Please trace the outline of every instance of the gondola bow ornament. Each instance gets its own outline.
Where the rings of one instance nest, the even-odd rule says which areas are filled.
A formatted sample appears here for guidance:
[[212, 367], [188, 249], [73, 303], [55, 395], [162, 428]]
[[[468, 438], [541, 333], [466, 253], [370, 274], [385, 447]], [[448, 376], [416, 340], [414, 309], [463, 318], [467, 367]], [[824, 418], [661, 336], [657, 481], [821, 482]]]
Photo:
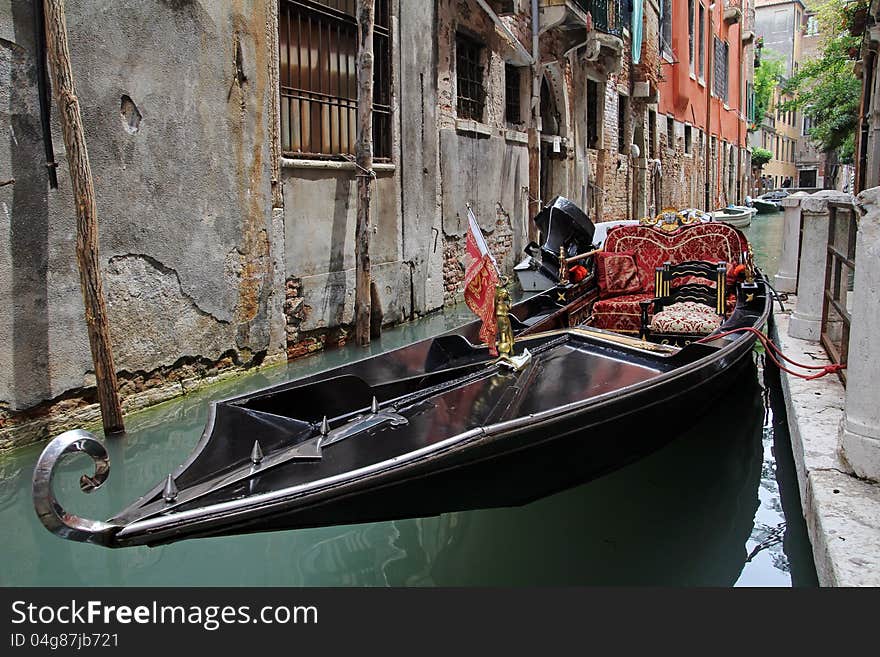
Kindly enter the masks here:
[[498, 356], [496, 345], [497, 325], [495, 314], [495, 296], [499, 278], [496, 261], [490, 251], [472, 210], [468, 204], [467, 210], [469, 226], [466, 241], [466, 250], [471, 260], [466, 270], [464, 281], [464, 296], [466, 304], [483, 321], [478, 335], [488, 346], [490, 355]]

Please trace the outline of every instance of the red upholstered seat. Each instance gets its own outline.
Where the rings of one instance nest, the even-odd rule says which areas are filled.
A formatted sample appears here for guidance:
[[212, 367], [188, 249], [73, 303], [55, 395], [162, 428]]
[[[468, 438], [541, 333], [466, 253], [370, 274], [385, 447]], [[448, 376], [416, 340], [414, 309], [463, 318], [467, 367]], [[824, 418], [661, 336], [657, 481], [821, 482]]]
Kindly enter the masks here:
[[641, 325], [641, 310], [639, 302], [646, 300], [653, 299], [653, 294], [645, 293], [640, 293], [597, 300], [593, 307], [593, 318], [592, 325], [598, 328], [620, 332], [631, 333], [638, 333]]
[[[598, 328], [627, 333], [639, 333], [641, 310], [639, 302], [654, 298], [654, 269], [666, 262], [679, 263], [690, 261], [725, 262], [732, 266], [742, 261], [742, 254], [748, 250], [748, 242], [742, 232], [722, 222], [709, 222], [700, 224], [684, 226], [670, 232], [661, 231], [650, 226], [634, 225], [617, 226], [609, 230], [603, 249], [607, 252], [634, 251], [642, 285], [642, 292], [600, 299], [594, 304], [592, 325]], [[682, 278], [675, 283], [681, 285], [690, 282], [706, 283], [714, 288], [714, 281]], [[735, 307], [735, 298], [732, 294], [727, 301], [728, 313]], [[653, 310], [649, 308], [649, 320]]]
[[649, 226], [634, 225], [614, 227], [610, 230], [604, 246], [604, 251], [634, 251], [637, 255], [637, 262], [645, 292], [654, 293], [654, 269], [666, 262], [679, 263], [688, 261], [725, 262], [735, 264], [741, 262], [742, 253], [748, 249], [748, 243], [744, 235], [736, 228], [720, 222], [708, 222], [690, 226], [681, 227], [671, 232], [665, 232]]

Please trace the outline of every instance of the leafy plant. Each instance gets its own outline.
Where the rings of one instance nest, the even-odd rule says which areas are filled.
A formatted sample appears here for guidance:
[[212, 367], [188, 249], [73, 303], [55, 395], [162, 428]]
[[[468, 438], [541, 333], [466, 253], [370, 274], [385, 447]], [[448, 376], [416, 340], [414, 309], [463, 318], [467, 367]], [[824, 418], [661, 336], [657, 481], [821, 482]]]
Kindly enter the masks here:
[[749, 126], [749, 130], [753, 132], [759, 128], [770, 107], [774, 92], [784, 78], [785, 66], [783, 58], [772, 50], [767, 50], [763, 53], [760, 65], [755, 69], [754, 82], [755, 104], [755, 123]]
[[839, 161], [845, 163], [852, 161], [862, 81], [854, 75], [854, 62], [851, 56], [851, 50], [860, 46], [861, 37], [853, 36], [847, 31], [856, 5], [865, 5], [865, 1], [828, 0], [818, 7], [817, 14], [820, 28], [821, 46], [818, 57], [805, 61], [797, 73], [783, 84], [783, 92], [792, 98], [779, 107], [783, 110], [798, 110], [811, 119], [810, 138], [820, 150], [827, 153], [836, 152]]
[[752, 151], [751, 162], [753, 167], [760, 169], [764, 167], [772, 158], [773, 154], [770, 150], [758, 147]]

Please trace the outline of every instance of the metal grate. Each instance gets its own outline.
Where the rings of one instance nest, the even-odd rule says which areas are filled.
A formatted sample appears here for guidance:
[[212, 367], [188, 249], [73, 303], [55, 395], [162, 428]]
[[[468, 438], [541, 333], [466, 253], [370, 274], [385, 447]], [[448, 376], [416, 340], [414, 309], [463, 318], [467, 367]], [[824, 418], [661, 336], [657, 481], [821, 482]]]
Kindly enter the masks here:
[[727, 42], [720, 39], [716, 36], [714, 39], [714, 79], [713, 92], [716, 97], [726, 102], [728, 99], [728, 59], [729, 47]]
[[620, 36], [623, 27], [629, 24], [631, 13], [631, 0], [576, 0], [576, 4], [586, 13], [590, 13], [592, 18], [594, 28], [602, 32]]
[[507, 122], [516, 124], [522, 122], [521, 113], [521, 69], [506, 63], [505, 68], [505, 116]]
[[[282, 149], [285, 155], [325, 158], [354, 154], [357, 137], [357, 43], [356, 0], [281, 0], [279, 22]], [[388, 160], [391, 153], [390, 59], [389, 0], [377, 0], [375, 9], [374, 56], [373, 148], [376, 160]]]
[[[833, 203], [829, 202], [830, 214], [821, 332], [821, 342], [833, 363], [843, 364], [847, 363], [851, 318], [851, 306], [855, 266], [855, 251], [858, 226], [853, 206], [845, 203]], [[845, 386], [846, 383], [845, 370], [841, 370], [838, 374]]]
[[459, 118], [482, 121], [485, 96], [485, 91], [483, 85], [483, 74], [481, 62], [482, 45], [473, 39], [462, 34], [456, 34], [456, 69], [457, 91], [457, 110]]

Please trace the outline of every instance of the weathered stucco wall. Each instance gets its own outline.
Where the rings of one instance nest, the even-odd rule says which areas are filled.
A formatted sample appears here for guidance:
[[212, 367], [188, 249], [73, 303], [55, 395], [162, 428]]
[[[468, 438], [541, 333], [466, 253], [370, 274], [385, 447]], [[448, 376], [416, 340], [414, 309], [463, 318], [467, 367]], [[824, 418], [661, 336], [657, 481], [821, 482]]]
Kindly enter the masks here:
[[[283, 170], [285, 206], [285, 234], [291, 237], [286, 240], [285, 259], [288, 275], [301, 280], [304, 316], [298, 330], [307, 332], [352, 323], [355, 286], [355, 234], [357, 198], [355, 170], [302, 169], [285, 166]], [[370, 238], [371, 276], [378, 288], [384, 321], [390, 324], [408, 319], [410, 305], [409, 282], [409, 267], [403, 263], [399, 179], [396, 171], [379, 171], [372, 186], [371, 221], [373, 228]]]
[[[208, 369], [218, 362], [251, 363], [276, 353], [283, 346], [269, 338], [273, 325], [280, 324], [283, 290], [273, 290], [273, 262], [284, 248], [272, 226], [270, 139], [275, 90], [269, 82], [268, 33], [271, 0], [238, 0], [220, 3], [191, 0], [143, 0], [138, 2], [66, 1], [71, 54], [96, 189], [102, 266], [117, 368], [122, 381], [149, 381], [152, 373], [185, 361], [202, 363]], [[45, 166], [36, 81], [32, 5], [31, 0], [0, 0], [0, 151], [0, 178], [15, 178], [15, 184], [0, 189], [4, 228], [0, 235], [0, 303], [9, 310], [0, 321], [0, 342], [9, 346], [0, 357], [0, 395], [7, 425], [15, 412], [70, 393], [89, 386], [92, 366], [85, 328], [75, 253], [75, 211], [57, 114], [53, 105], [52, 130], [60, 188], [50, 190]]]

